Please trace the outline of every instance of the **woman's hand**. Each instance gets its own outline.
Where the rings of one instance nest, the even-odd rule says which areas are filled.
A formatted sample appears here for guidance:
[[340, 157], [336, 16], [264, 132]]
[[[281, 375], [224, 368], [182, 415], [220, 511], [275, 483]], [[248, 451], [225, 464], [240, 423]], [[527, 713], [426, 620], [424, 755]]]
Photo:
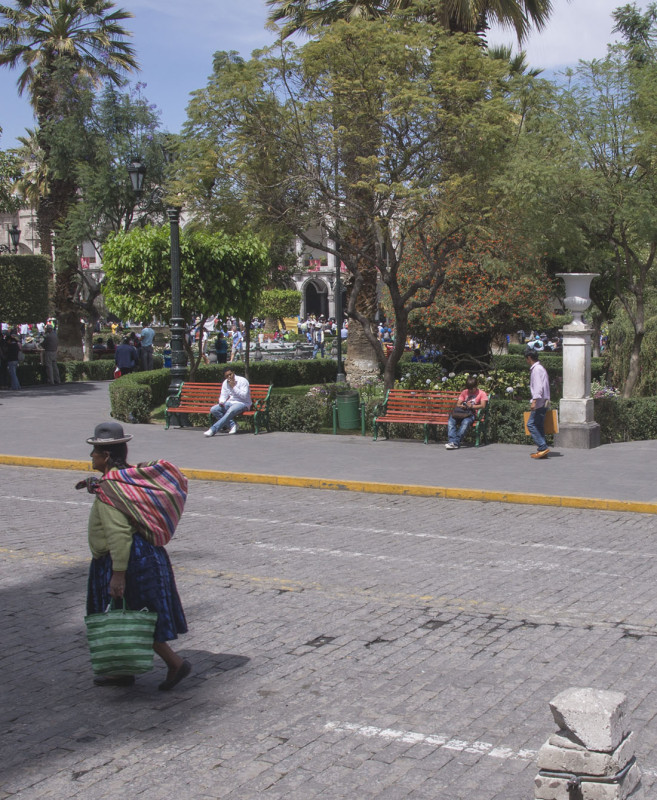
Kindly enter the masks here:
[[125, 590], [125, 571], [121, 572], [113, 572], [111, 577], [109, 589], [110, 589], [110, 596], [115, 599], [119, 599], [123, 598]]

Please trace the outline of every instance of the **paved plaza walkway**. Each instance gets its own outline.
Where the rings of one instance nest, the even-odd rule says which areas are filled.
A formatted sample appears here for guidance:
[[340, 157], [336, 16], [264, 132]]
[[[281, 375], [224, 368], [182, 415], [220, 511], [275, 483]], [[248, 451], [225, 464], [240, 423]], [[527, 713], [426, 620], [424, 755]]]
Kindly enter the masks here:
[[[106, 383], [0, 392], [0, 496], [3, 524], [0, 536], [0, 589], [3, 642], [0, 690], [0, 800], [124, 799], [247, 800], [532, 800], [536, 752], [556, 728], [547, 703], [568, 687], [585, 686], [626, 692], [646, 799], [657, 792], [657, 569], [655, 476], [657, 443], [641, 442], [557, 453], [545, 463], [529, 459], [530, 447], [497, 445], [451, 452], [434, 444], [281, 433], [203, 438], [202, 429], [165, 431], [158, 425], [131, 425], [130, 459], [169, 458], [196, 476], [180, 526], [168, 549], [191, 630], [173, 646], [194, 665], [193, 674], [169, 694], [156, 691], [164, 672], [160, 664], [129, 689], [93, 687], [83, 623], [88, 550], [85, 531], [92, 497], [72, 488], [88, 464], [90, 447], [84, 442], [98, 422], [110, 418]], [[400, 482], [408, 487], [408, 495], [394, 493]], [[642, 513], [619, 510], [628, 502]], [[568, 497], [574, 507], [554, 507]]]
[[[130, 450], [133, 461], [165, 458], [188, 470], [220, 473], [219, 477], [243, 480], [255, 475], [271, 481], [299, 478], [298, 485], [326, 482], [331, 486], [341, 482], [352, 488], [391, 491], [397, 486], [450, 490], [453, 497], [462, 489], [462, 497], [501, 500], [508, 498], [532, 503], [543, 502], [539, 494], [563, 503], [580, 497], [613, 502], [613, 506], [629, 502], [636, 511], [645, 503], [649, 512], [657, 513], [657, 440], [606, 445], [592, 450], [553, 450], [549, 458], [540, 462], [529, 458], [534, 446], [495, 444], [480, 448], [464, 447], [457, 451], [446, 451], [442, 444], [380, 439], [375, 443], [370, 435], [316, 435], [278, 432], [253, 435], [245, 431], [235, 436], [218, 435], [210, 439], [203, 437], [203, 428], [164, 430], [162, 425], [127, 425], [125, 430], [134, 435]], [[27, 389], [17, 393], [0, 392], [0, 454], [4, 463], [18, 463], [21, 456], [39, 460], [48, 465], [47, 458], [89, 462], [89, 448], [85, 442], [98, 422], [111, 419], [107, 382], [99, 382]]]

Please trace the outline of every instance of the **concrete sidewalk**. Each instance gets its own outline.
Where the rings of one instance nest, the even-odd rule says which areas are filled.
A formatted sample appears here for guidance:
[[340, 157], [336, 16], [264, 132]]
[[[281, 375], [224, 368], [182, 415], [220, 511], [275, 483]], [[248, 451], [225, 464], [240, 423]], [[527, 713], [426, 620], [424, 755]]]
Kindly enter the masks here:
[[[442, 444], [382, 439], [375, 443], [370, 435], [319, 435], [277, 432], [257, 435], [245, 432], [235, 436], [203, 437], [203, 428], [165, 431], [161, 425], [125, 425], [134, 438], [129, 447], [132, 462], [161, 458], [177, 463], [193, 478], [269, 483], [388, 493], [431, 495], [535, 504], [560, 505], [657, 513], [657, 441], [643, 441], [601, 446], [593, 450], [553, 450], [548, 460], [530, 460], [531, 446], [494, 444], [479, 448], [463, 447], [458, 451], [446, 451]], [[35, 387], [0, 393], [0, 463], [78, 469], [88, 468], [90, 447], [85, 442], [98, 422], [110, 419], [108, 382], [83, 382], [54, 387]]]

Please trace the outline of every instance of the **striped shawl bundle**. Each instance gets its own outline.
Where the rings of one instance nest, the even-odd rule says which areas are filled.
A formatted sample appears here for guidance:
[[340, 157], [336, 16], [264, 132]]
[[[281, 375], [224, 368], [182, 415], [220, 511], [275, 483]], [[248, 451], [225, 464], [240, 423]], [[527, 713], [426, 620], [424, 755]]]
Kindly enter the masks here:
[[96, 493], [100, 500], [117, 509], [126, 515], [148, 541], [157, 546], [165, 546], [172, 537], [183, 511], [187, 495], [188, 482], [180, 470], [172, 464], [164, 460], [142, 463], [134, 467], [110, 470], [100, 481]]

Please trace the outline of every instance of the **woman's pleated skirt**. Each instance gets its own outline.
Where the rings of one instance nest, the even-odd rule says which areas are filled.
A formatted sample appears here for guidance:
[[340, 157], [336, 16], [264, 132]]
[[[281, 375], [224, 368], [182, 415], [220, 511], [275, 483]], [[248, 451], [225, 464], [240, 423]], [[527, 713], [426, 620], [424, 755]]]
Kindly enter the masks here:
[[[148, 609], [157, 612], [158, 616], [154, 637], [155, 642], [166, 642], [177, 638], [178, 634], [186, 633], [188, 629], [183, 608], [178, 594], [171, 564], [165, 548], [154, 546], [138, 534], [134, 534], [126, 575], [125, 599], [127, 607], [132, 610]], [[87, 596], [87, 614], [101, 613], [105, 611], [111, 600], [109, 586], [112, 573], [112, 557], [108, 554], [97, 559], [93, 559], [90, 565]]]

